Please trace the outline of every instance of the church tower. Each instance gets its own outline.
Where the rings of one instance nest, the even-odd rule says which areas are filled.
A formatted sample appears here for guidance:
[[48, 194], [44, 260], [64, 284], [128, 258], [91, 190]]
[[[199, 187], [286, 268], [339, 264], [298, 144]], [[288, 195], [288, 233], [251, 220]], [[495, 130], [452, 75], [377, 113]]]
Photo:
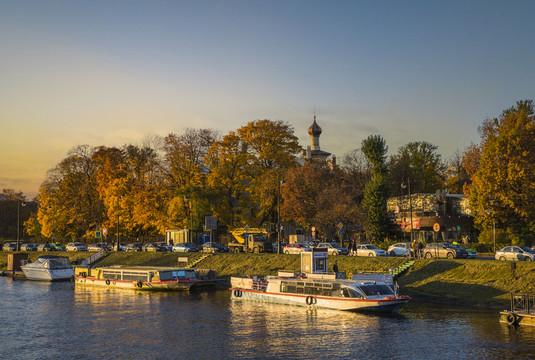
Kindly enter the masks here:
[[314, 117], [313, 124], [309, 127], [308, 132], [311, 138], [311, 145], [307, 147], [307, 151], [306, 158], [309, 159], [327, 161], [331, 153], [320, 150], [319, 138], [322, 132], [321, 127], [317, 124], [316, 119], [316, 115], [314, 112]]

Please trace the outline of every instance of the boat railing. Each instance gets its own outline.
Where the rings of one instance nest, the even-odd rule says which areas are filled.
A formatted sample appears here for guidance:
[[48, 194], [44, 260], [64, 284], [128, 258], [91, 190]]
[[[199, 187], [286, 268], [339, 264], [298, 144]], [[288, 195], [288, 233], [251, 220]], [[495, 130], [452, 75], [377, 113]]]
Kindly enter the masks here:
[[267, 281], [264, 281], [260, 280], [258, 281], [253, 281], [253, 282], [252, 286], [253, 290], [259, 291], [263, 291], [265, 292], [267, 288]]
[[535, 313], [535, 293], [516, 293], [512, 292], [510, 295], [511, 307], [511, 312], [523, 312], [529, 314]]

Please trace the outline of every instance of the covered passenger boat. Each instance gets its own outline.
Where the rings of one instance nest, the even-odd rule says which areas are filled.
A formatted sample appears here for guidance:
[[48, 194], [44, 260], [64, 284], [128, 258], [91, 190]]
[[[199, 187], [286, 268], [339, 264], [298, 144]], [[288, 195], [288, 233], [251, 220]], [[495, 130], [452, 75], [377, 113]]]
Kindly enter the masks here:
[[[231, 277], [231, 298], [237, 300], [248, 300], [340, 310], [351, 311], [384, 311], [393, 312], [409, 301], [411, 297], [399, 295], [391, 274], [368, 274], [364, 276], [356, 276], [352, 279], [345, 279], [345, 274], [327, 273], [327, 253], [315, 251], [301, 254], [302, 269], [300, 273], [284, 271], [279, 272], [278, 276], [268, 276], [264, 278]], [[315, 269], [309, 273], [307, 270]]]
[[142, 266], [128, 266], [116, 265], [114, 266], [96, 268], [76, 267], [75, 272], [75, 278], [76, 284], [106, 286], [104, 287], [134, 289], [144, 291], [158, 290], [162, 291], [175, 290], [192, 290], [207, 287], [213, 287], [215, 284], [215, 279], [203, 279], [199, 278], [195, 269], [191, 268], [160, 267]]

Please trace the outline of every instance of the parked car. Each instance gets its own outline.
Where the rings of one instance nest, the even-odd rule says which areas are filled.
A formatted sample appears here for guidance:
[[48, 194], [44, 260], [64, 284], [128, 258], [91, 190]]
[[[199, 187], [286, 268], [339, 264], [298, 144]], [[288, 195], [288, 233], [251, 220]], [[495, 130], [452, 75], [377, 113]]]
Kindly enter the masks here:
[[198, 250], [193, 244], [189, 243], [178, 243], [173, 246], [172, 249], [173, 252], [198, 252]]
[[[273, 253], [283, 253], [283, 250], [286, 245], [289, 245], [285, 242], [273, 242], [272, 245], [273, 249]], [[278, 251], [278, 246], [280, 246], [280, 251]]]
[[412, 244], [409, 242], [405, 243], [397, 243], [392, 245], [388, 247], [387, 252], [388, 255], [393, 256], [412, 256]]
[[213, 252], [211, 253], [218, 252], [222, 252], [222, 251], [221, 247], [216, 244], [218, 243], [209, 242], [207, 242], [202, 245], [202, 251], [205, 252]]
[[293, 244], [289, 244], [284, 247], [283, 252], [285, 254], [298, 254], [304, 251], [312, 251], [312, 249], [308, 246], [304, 244], [300, 243], [291, 243]]
[[354, 255], [359, 256], [386, 256], [386, 252], [383, 250], [378, 248], [373, 245], [369, 244], [357, 244], [355, 247], [355, 251]]
[[316, 249], [322, 249], [326, 248], [328, 252], [328, 255], [346, 255], [348, 254], [348, 250], [339, 245], [335, 243], [318, 243], [316, 247]]
[[17, 251], [17, 243], [4, 243], [3, 247], [2, 248], [3, 251]]
[[37, 248], [37, 251], [56, 251], [56, 249], [49, 244], [39, 244]]
[[53, 250], [60, 251], [66, 251], [66, 247], [63, 245], [59, 243], [51, 243], [50, 246], [55, 249]]
[[174, 246], [164, 243], [166, 242], [157, 242], [156, 244], [162, 247], [166, 248], [166, 251], [172, 251], [172, 247]]
[[314, 248], [321, 242], [317, 240], [310, 240], [310, 241], [303, 243], [307, 246], [311, 248]]
[[143, 244], [139, 243], [131, 243], [122, 247], [122, 251], [129, 252], [139, 252], [143, 250]]
[[156, 243], [150, 243], [143, 245], [142, 250], [142, 251], [151, 252], [166, 252], [167, 250], [166, 248]]
[[103, 249], [103, 248], [102, 244], [92, 244], [87, 247], [87, 251], [99, 251]]
[[37, 251], [37, 249], [38, 245], [36, 244], [30, 243], [26, 243], [28, 244], [22, 244], [21, 247], [21, 251]]
[[441, 243], [428, 243], [424, 248], [423, 252], [423, 256], [425, 259], [438, 258], [446, 258], [450, 259], [457, 258], [467, 258], [468, 256], [467, 250], [462, 247], [458, 248], [447, 242], [443, 242]]
[[535, 252], [527, 246], [507, 246], [497, 251], [496, 250], [495, 259], [497, 260], [506, 261], [504, 260], [517, 261], [534, 261]]
[[72, 243], [68, 243], [66, 247], [66, 250], [69, 251], [87, 251], [87, 247], [83, 244], [78, 242], [74, 242]]
[[467, 254], [467, 258], [472, 259], [477, 257], [477, 251], [473, 249], [467, 248], [464, 247], [458, 244], [453, 243], [452, 245], [456, 248], [458, 248], [466, 250]]

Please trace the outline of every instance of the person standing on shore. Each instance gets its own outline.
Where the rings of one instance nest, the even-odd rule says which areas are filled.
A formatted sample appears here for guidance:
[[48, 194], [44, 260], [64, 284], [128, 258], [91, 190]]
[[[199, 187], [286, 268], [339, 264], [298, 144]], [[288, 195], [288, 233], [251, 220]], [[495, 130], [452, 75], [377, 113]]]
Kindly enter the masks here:
[[336, 260], [333, 266], [333, 272], [338, 273], [338, 269], [339, 271], [338, 267], [337, 260]]
[[414, 258], [417, 259], [418, 253], [418, 245], [416, 241], [417, 240], [413, 240], [412, 245], [412, 249]]

